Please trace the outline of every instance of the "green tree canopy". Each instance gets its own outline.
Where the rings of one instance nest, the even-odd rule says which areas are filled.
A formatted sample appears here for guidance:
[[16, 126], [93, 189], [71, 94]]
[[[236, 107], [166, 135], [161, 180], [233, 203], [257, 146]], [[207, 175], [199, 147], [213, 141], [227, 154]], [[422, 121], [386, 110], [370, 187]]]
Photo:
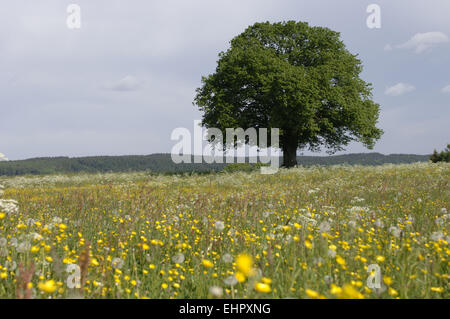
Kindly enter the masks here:
[[[379, 114], [379, 105], [372, 101], [371, 84], [363, 81], [359, 76], [362, 70], [361, 61], [347, 50], [340, 38], [339, 33], [323, 27], [312, 27], [303, 22], [288, 21], [279, 23], [255, 23], [231, 41], [231, 47], [225, 52], [221, 52], [215, 73], [202, 78], [202, 86], [198, 89], [194, 102], [203, 113], [202, 124], [207, 128], [218, 128], [225, 134], [225, 128], [280, 128], [280, 147], [283, 152], [283, 166], [290, 167], [296, 165], [296, 152], [298, 148], [319, 151], [323, 147], [330, 153], [341, 150], [352, 141], [362, 142], [369, 149], [373, 148], [375, 141], [381, 137], [383, 131], [376, 127]], [[255, 145], [259, 141], [250, 141], [246, 138], [245, 142]]]
[[439, 153], [435, 149], [433, 153], [430, 157], [430, 159], [433, 163], [442, 162], [450, 162], [450, 144], [447, 144], [447, 148]]

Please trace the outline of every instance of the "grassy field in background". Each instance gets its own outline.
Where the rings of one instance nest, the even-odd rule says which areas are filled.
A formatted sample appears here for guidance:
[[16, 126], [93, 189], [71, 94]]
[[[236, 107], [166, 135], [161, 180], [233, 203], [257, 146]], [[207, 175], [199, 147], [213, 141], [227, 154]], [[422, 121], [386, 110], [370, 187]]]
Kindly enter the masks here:
[[[402, 165], [313, 167], [281, 170], [276, 175], [262, 175], [258, 173], [222, 173], [194, 176], [154, 176], [143, 173], [91, 174], [0, 178], [0, 202], [0, 298], [259, 298], [449, 298], [449, 238], [450, 164], [419, 163]], [[380, 288], [368, 287], [369, 265], [380, 270], [381, 277]], [[69, 288], [79, 282], [80, 288]]]

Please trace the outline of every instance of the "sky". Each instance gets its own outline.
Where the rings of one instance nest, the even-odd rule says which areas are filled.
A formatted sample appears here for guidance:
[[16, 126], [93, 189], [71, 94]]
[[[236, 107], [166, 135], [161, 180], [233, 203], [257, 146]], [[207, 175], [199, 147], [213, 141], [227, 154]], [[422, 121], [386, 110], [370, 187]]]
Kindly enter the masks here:
[[[3, 3], [0, 14], [0, 158], [15, 160], [35, 157], [58, 156], [129, 155], [159, 153], [169, 153], [176, 142], [171, 140], [171, 133], [175, 128], [184, 127], [193, 131], [194, 120], [201, 119], [201, 114], [192, 103], [202, 77], [214, 72], [219, 52], [227, 50], [231, 39], [256, 22], [304, 21], [314, 26], [324, 26], [339, 32], [349, 51], [360, 56], [364, 66], [361, 78], [373, 84], [373, 100], [380, 104], [379, 126], [385, 132], [372, 151], [355, 142], [338, 154], [360, 152], [428, 154], [435, 149], [443, 149], [450, 140], [450, 1], [382, 0], [316, 0], [312, 1], [288, 0], [244, 0], [240, 1], [206, 0], [127, 1], [123, 0], [50, 0], [34, 1], [16, 0]], [[380, 7], [381, 28], [369, 28], [367, 6], [376, 4]], [[80, 7], [80, 28], [70, 28], [74, 11], [68, 10], [70, 3]]]

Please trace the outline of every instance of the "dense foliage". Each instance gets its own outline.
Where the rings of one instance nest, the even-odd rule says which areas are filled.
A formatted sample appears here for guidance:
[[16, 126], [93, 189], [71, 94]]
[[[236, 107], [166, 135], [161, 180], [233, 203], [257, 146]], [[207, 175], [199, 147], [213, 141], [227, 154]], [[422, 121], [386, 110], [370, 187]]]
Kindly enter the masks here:
[[[215, 73], [202, 78], [203, 86], [197, 90], [195, 103], [203, 113], [202, 123], [206, 128], [218, 128], [225, 137], [227, 128], [269, 128], [280, 128], [280, 145], [283, 151], [283, 166], [290, 167], [296, 165], [296, 152], [297, 148], [317, 151], [324, 147], [331, 153], [341, 150], [352, 141], [359, 141], [370, 149], [382, 134], [382, 130], [376, 127], [379, 114], [379, 105], [372, 101], [372, 86], [360, 78], [362, 63], [356, 56], [348, 51], [340, 37], [339, 33], [323, 27], [313, 27], [303, 22], [288, 21], [279, 23], [255, 23], [231, 41], [231, 47], [225, 52], [221, 52]], [[245, 137], [238, 142], [261, 146], [261, 141]], [[234, 141], [226, 141], [224, 146], [232, 147]]]
[[448, 144], [445, 150], [438, 153], [437, 150], [434, 150], [433, 154], [430, 156], [430, 160], [434, 163], [441, 162], [450, 162], [450, 144]]

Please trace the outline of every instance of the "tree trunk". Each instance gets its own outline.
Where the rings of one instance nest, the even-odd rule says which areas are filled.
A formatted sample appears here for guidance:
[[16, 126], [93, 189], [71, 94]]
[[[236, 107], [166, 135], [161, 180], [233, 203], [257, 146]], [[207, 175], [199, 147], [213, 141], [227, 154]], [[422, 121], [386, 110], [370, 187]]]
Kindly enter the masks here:
[[297, 165], [297, 161], [296, 154], [298, 144], [296, 138], [290, 137], [290, 138], [286, 136], [284, 139], [282, 147], [283, 153], [283, 167], [289, 168], [293, 167]]

